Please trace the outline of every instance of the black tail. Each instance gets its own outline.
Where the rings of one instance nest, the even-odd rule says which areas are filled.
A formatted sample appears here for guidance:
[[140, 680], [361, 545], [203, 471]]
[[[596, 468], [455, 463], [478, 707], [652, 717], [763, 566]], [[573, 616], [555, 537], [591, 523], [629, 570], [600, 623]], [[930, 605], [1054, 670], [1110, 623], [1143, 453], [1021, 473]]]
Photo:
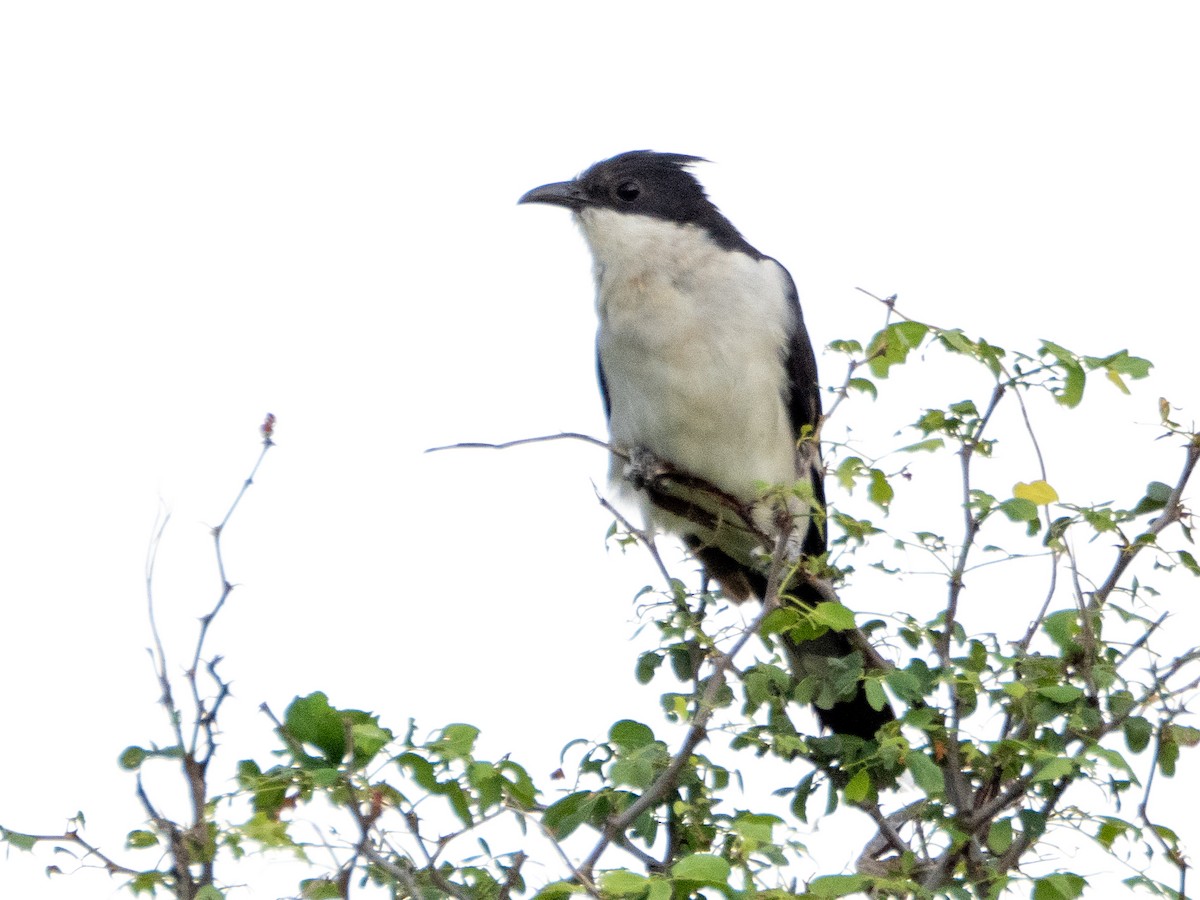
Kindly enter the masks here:
[[[836, 734], [850, 735], [869, 740], [874, 738], [878, 729], [895, 718], [890, 705], [876, 711], [868, 701], [861, 679], [864, 663], [861, 652], [855, 649], [847, 633], [829, 631], [814, 639], [801, 641], [782, 634], [786, 654], [793, 677], [798, 681], [812, 676], [819, 684], [813, 699], [813, 708], [821, 724]], [[761, 600], [766, 593], [767, 579], [762, 573], [744, 566], [722, 551], [692, 539], [689, 543], [694, 554], [703, 564], [709, 575], [721, 585], [725, 594], [735, 601], [747, 600], [751, 594]], [[789, 584], [783, 589], [784, 601], [811, 608], [823, 599], [814, 589], [801, 584]]]
[[854, 648], [845, 633], [830, 631], [813, 640], [797, 641], [784, 634], [783, 640], [792, 675], [798, 680], [811, 675], [821, 680], [821, 687], [813, 701], [813, 709], [822, 725], [837, 734], [851, 735], [864, 739], [874, 739], [879, 728], [894, 719], [894, 713], [888, 704], [876, 711], [869, 703], [861, 679], [863, 665], [861, 653]]

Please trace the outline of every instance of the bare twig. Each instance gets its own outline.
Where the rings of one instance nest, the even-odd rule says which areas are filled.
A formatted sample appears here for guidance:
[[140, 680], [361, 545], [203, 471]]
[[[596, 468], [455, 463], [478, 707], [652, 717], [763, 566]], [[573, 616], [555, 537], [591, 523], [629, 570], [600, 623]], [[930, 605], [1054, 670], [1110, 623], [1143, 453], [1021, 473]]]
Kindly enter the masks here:
[[161, 692], [160, 701], [167, 713], [177, 746], [182, 750], [184, 743], [180, 712], [175, 704], [164, 645], [157, 623], [153, 589], [153, 579], [158, 549], [161, 545], [165, 530], [170, 520], [169, 512], [161, 517], [156, 527], [148, 549], [145, 572], [145, 583], [148, 617], [155, 650], [151, 652], [156, 677]]
[[[217, 602], [211, 611], [201, 618], [201, 624], [191, 665], [187, 674], [197, 712], [188, 749], [193, 754], [198, 753], [198, 743], [201, 730], [205, 731], [207, 738], [207, 748], [202, 758], [206, 761], [210, 758], [215, 747], [213, 740], [211, 717], [206, 715], [206, 705], [199, 692], [196, 674], [200, 664], [204, 646], [211, 623], [220, 612], [233, 588], [227, 577], [222, 550], [221, 538], [240, 502], [253, 481], [268, 451], [275, 445], [272, 436], [275, 417], [269, 416], [270, 430], [265, 425], [262, 451], [220, 523], [212, 529], [220, 586], [220, 592]], [[226, 686], [218, 679], [218, 688], [223, 695]]]
[[459, 449], [490, 449], [501, 450], [524, 445], [560, 440], [579, 440], [602, 448], [627, 459], [627, 455], [612, 447], [607, 443], [584, 433], [566, 432], [562, 433], [525, 438], [499, 443], [473, 442], [463, 442], [429, 448], [424, 452], [431, 453]]

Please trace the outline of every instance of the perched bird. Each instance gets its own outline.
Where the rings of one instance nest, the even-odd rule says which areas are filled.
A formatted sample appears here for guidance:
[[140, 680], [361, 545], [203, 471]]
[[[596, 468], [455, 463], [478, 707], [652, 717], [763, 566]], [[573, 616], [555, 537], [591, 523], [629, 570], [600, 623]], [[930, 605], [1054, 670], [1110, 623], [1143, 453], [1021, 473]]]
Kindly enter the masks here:
[[[593, 165], [574, 180], [543, 185], [526, 193], [519, 202], [557, 205], [571, 209], [592, 253], [596, 286], [598, 374], [614, 450], [612, 476], [620, 486], [632, 483], [650, 524], [679, 535], [728, 597], [737, 601], [765, 595], [769, 565], [763, 559], [772, 518], [762, 485], [788, 487], [792, 552], [817, 557], [825, 551], [823, 468], [815, 434], [822, 412], [815, 355], [804, 325], [793, 279], [782, 265], [755, 249], [714, 205], [689, 169], [700, 157], [633, 150]], [[833, 691], [819, 692], [815, 709], [822, 724], [837, 733], [869, 738], [892, 717], [891, 709], [875, 710], [867, 701], [860, 682], [852, 676]], [[802, 642], [784, 633], [785, 647], [795, 676], [832, 677], [859, 667], [847, 634], [832, 631]], [[794, 576], [782, 592], [800, 605], [814, 605], [820, 598], [812, 584]], [[674, 473], [677, 490], [647, 490], [646, 468]]]

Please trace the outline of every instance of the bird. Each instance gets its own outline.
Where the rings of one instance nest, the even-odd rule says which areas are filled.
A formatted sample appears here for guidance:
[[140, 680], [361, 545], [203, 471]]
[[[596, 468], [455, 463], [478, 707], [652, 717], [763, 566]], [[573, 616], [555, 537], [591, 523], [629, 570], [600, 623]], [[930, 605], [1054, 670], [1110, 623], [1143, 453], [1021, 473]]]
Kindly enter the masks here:
[[[571, 180], [544, 184], [525, 193], [517, 203], [564, 207], [572, 212], [591, 254], [596, 291], [598, 381], [610, 432], [611, 480], [637, 502], [651, 527], [678, 535], [725, 596], [737, 602], [767, 594], [769, 568], [763, 539], [780, 512], [764, 496], [764, 485], [788, 487], [788, 545], [803, 558], [819, 557], [826, 552], [824, 469], [816, 437], [823, 409], [815, 353], [806, 330], [794, 281], [785, 267], [750, 244], [715, 205], [691, 170], [703, 157], [637, 149], [596, 163]], [[868, 701], [860, 679], [854, 678], [814, 706], [819, 722], [835, 734], [870, 739], [894, 716], [889, 706], [876, 710]], [[812, 640], [798, 640], [786, 631], [781, 636], [794, 677], [826, 677], [856, 652], [846, 632], [828, 631]], [[810, 581], [794, 576], [780, 593], [802, 607], [812, 607], [823, 598]], [[663, 471], [673, 476], [668, 489], [650, 487]], [[860, 658], [839, 670], [860, 670]]]

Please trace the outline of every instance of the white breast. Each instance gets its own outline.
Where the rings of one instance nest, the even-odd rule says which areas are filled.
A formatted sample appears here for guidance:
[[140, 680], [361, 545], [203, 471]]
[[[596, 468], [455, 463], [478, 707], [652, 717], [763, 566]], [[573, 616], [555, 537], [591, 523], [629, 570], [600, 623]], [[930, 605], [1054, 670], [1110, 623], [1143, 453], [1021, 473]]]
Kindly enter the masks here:
[[788, 484], [797, 477], [795, 444], [785, 400], [788, 378], [785, 366], [788, 331], [794, 319], [788, 305], [788, 278], [777, 262], [719, 248], [697, 227], [599, 209], [587, 209], [578, 216], [595, 259], [599, 324], [598, 346], [611, 404], [610, 426], [613, 443], [623, 448], [642, 448], [746, 501], [755, 498], [757, 483]]

